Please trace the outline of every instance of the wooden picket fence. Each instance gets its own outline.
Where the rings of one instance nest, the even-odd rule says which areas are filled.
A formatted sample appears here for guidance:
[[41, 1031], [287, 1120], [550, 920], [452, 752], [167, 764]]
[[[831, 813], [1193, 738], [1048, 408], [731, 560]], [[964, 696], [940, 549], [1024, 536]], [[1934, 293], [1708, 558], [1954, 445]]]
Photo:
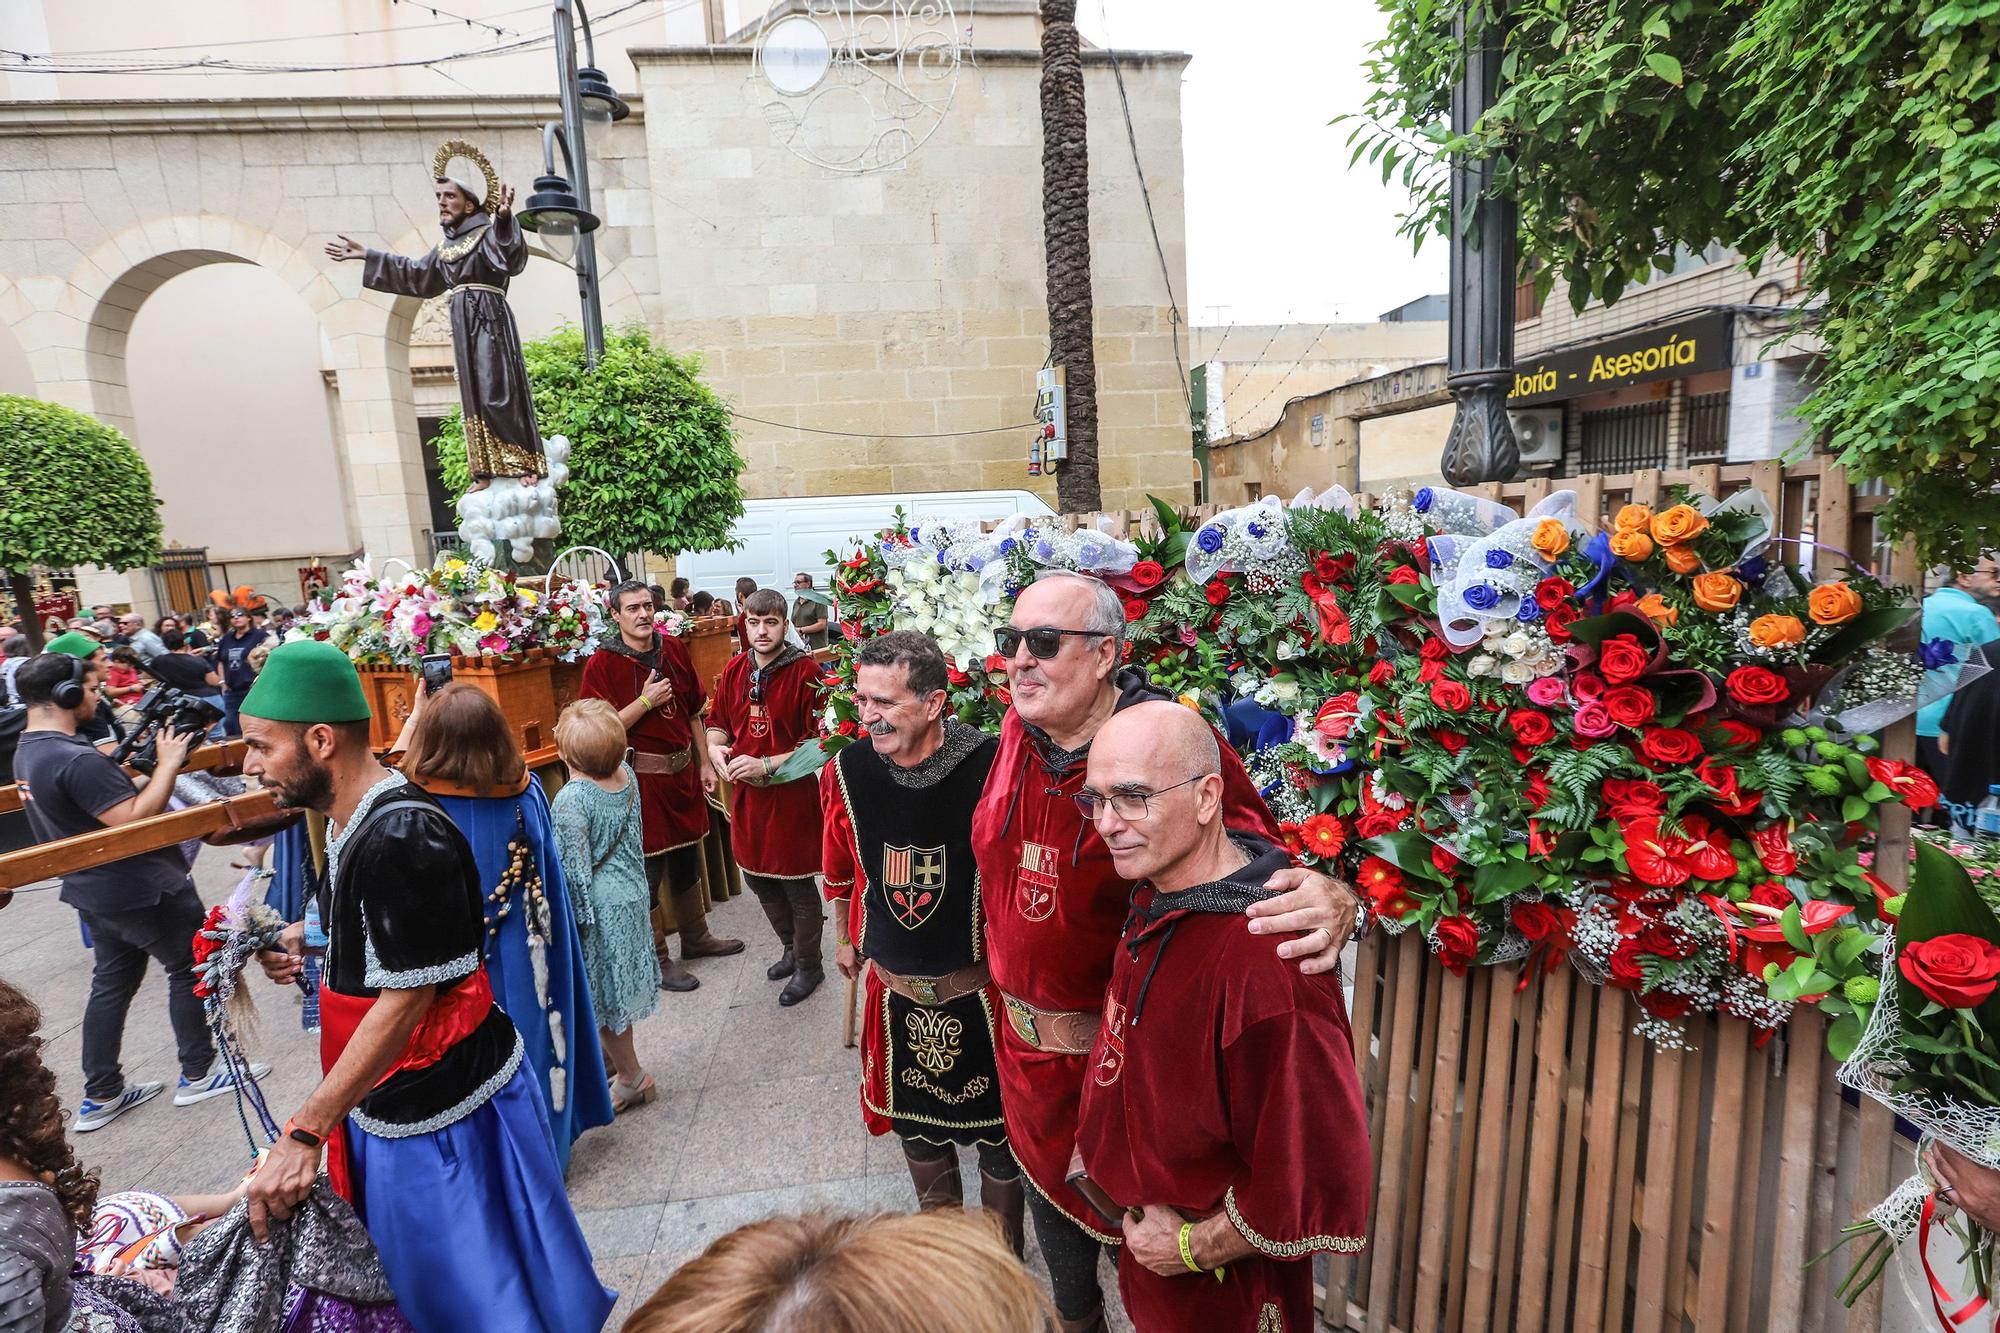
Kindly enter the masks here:
[[[1568, 967], [1540, 977], [1510, 965], [1454, 976], [1433, 961], [1421, 939], [1376, 937], [1359, 950], [1353, 1014], [1357, 1061], [1368, 1096], [1374, 1188], [1368, 1253], [1328, 1264], [1321, 1318], [1327, 1327], [1393, 1333], [1494, 1329], [1534, 1333], [1703, 1333], [1804, 1329], [1864, 1333], [1881, 1329], [1884, 1292], [1903, 1302], [1894, 1267], [1849, 1311], [1833, 1295], [1850, 1256], [1805, 1268], [1910, 1169], [1910, 1143], [1897, 1137], [1888, 1111], [1837, 1086], [1819, 1014], [1805, 1011], [1760, 1047], [1744, 1022], [1690, 1021], [1688, 1050], [1659, 1049], [1632, 1032], [1640, 1011], [1626, 993], [1594, 985]], [[1661, 506], [1679, 484], [1722, 498], [1747, 487], [1764, 492], [1777, 516], [1778, 554], [1824, 579], [1853, 564], [1895, 584], [1921, 581], [1910, 554], [1879, 539], [1874, 518], [1886, 496], [1855, 493], [1832, 460], [1814, 458], [1512, 482], [1470, 488], [1523, 512], [1556, 489], [1576, 490], [1579, 515], [1607, 520], [1625, 502]], [[1901, 888], [1908, 859], [1907, 813], [1886, 812], [1877, 866], [1884, 879]], [[1156, 532], [1155, 515], [1141, 511], [1064, 517], [1065, 525]], [[1907, 720], [1884, 736], [1886, 755], [1910, 758], [1914, 731]], [[1344, 1157], [1345, 1145], [1326, 1145], [1329, 1168]], [[1219, 510], [1212, 505], [1183, 516], [1203, 520]]]

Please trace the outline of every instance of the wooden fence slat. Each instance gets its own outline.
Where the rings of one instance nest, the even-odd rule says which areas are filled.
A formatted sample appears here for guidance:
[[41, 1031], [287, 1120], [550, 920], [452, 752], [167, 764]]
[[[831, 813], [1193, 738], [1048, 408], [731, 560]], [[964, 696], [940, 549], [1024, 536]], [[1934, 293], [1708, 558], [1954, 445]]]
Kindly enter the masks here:
[[[1444, 974], [1436, 1023], [1429, 1134], [1425, 1157], [1428, 1172], [1419, 1179], [1434, 1181], [1441, 1187], [1449, 1180], [1448, 1171], [1457, 1100], [1456, 1089], [1461, 1051], [1467, 979], [1438, 967]], [[1446, 1229], [1433, 1213], [1428, 1226], [1422, 1227], [1414, 1272], [1413, 1313], [1410, 1326], [1415, 1333], [1435, 1333], [1439, 1326], [1439, 1297], [1444, 1288]]]
[[1481, 1114], [1476, 1151], [1469, 1155], [1470, 1172], [1462, 1165], [1461, 1173], [1477, 1175], [1477, 1187], [1467, 1228], [1468, 1252], [1464, 1270], [1462, 1316], [1451, 1324], [1456, 1328], [1487, 1328], [1491, 1324], [1502, 1198], [1506, 1183], [1505, 1147], [1508, 1124], [1508, 1090], [1515, 1075], [1514, 1042], [1518, 998], [1511, 976], [1490, 967], [1487, 972], [1499, 972], [1491, 981], [1483, 1045], [1486, 1049], [1486, 1066], [1478, 1097]]
[[[1852, 1183], [1855, 1214], [1871, 1208], [1887, 1194], [1889, 1186], [1889, 1158], [1895, 1137], [1892, 1112], [1872, 1098], [1862, 1097], [1860, 1101], [1858, 1149]], [[1881, 1327], [1884, 1291], [1889, 1285], [1890, 1274], [1886, 1271], [1857, 1298], [1847, 1314], [1847, 1333], [1877, 1333]]]
[[1676, 1181], [1681, 1169], [1678, 1153], [1680, 1141], [1681, 1082], [1686, 1064], [1682, 1051], [1663, 1049], [1653, 1055], [1648, 1146], [1640, 1189], [1639, 1251], [1631, 1333], [1662, 1333], [1670, 1246], [1669, 1238]]
[[1607, 1241], [1609, 1248], [1606, 1269], [1605, 1301], [1602, 1327], [1613, 1330], [1627, 1329], [1626, 1308], [1639, 1144], [1648, 1127], [1641, 1113], [1648, 1047], [1645, 1038], [1635, 1031], [1626, 1034], [1620, 1109], [1621, 1131], [1617, 1153]]
[[1572, 969], [1544, 980], [1536, 1045], [1531, 1141], [1522, 1237], [1517, 1328], [1526, 1333], [1537, 1333], [1544, 1326], [1548, 1299], [1558, 1169], [1563, 1146], [1565, 1061], [1571, 1014], [1580, 987], [1586, 984]]
[[[1837, 1183], [1834, 1164], [1838, 1161], [1844, 1103], [1838, 1085], [1826, 1078], [1815, 1091], [1815, 1154], [1807, 1196], [1807, 1257], [1825, 1252], [1832, 1244], [1837, 1229], [1846, 1219], [1836, 1219]], [[1826, 1282], [1813, 1281], [1806, 1284], [1801, 1328], [1827, 1328], [1831, 1287]]]
[[1815, 1253], [1808, 1250], [1809, 1193], [1815, 1158], [1816, 1104], [1821, 1082], [1825, 1024], [1816, 1010], [1805, 1006], [1796, 1011], [1785, 1033], [1786, 1051], [1785, 1091], [1775, 1209], [1773, 1253], [1770, 1269], [1772, 1320], [1784, 1317], [1794, 1322], [1803, 1318], [1806, 1277], [1803, 1265]]
[[[1387, 1047], [1383, 1054], [1387, 1074], [1383, 1097], [1385, 1125], [1379, 1137], [1377, 1188], [1371, 1233], [1367, 1333], [1387, 1333], [1396, 1303], [1398, 1256], [1403, 1252], [1399, 1223], [1406, 1176], [1392, 1167], [1412, 1155], [1409, 1146], [1412, 1111], [1410, 1096], [1411, 1067], [1421, 1019], [1417, 995], [1423, 969], [1412, 944], [1399, 941], [1394, 999], [1387, 1013], [1394, 1022], [1384, 1030]], [[1388, 1170], [1379, 1169], [1381, 1164], [1391, 1164]]]
[[1575, 1277], [1576, 1217], [1582, 1192], [1585, 1107], [1589, 1078], [1591, 1044], [1598, 1010], [1609, 1003], [1625, 1004], [1623, 996], [1610, 996], [1578, 975], [1564, 1090], [1564, 1132], [1561, 1171], [1558, 1182], [1555, 1237], [1549, 1301], [1548, 1327], [1558, 1333], [1568, 1329]]
[[[1822, 548], [1842, 546], [1849, 537], [1850, 521], [1850, 491], [1845, 482], [1844, 468], [1828, 460], [1817, 488], [1814, 523], [1815, 547], [1814, 575], [1822, 579], [1834, 577], [1841, 566], [1849, 563], [1849, 555]], [[1851, 552], [1854, 561], [1872, 564], [1871, 552]]]
[[1578, 1333], [1596, 1333], [1601, 1325], [1608, 1255], [1605, 1242], [1613, 1221], [1611, 1205], [1621, 1130], [1628, 1128], [1621, 1123], [1623, 1035], [1631, 1002], [1624, 995], [1608, 991], [1599, 998], [1585, 1133], [1586, 1161], [1579, 1227], [1581, 1240], [1577, 1258], [1576, 1307], [1574, 1326]]
[[1663, 487], [1661, 469], [1643, 469], [1632, 474], [1631, 487], [1632, 502], [1656, 509], [1661, 501]]
[[[1357, 947], [1354, 975], [1354, 1006], [1350, 1019], [1356, 1069], [1368, 1115], [1371, 1162], [1370, 1184], [1380, 1179], [1380, 1121], [1383, 1109], [1378, 1081], [1381, 1066], [1375, 1055], [1375, 1029], [1378, 988], [1386, 993], [1393, 987], [1391, 972], [1402, 953], [1384, 931], [1375, 931]], [[1326, 1311], [1343, 1311], [1359, 1291], [1365, 1300], [1366, 1253], [1348, 1259], [1336, 1257], [1330, 1264]], [[1393, 1013], [1382, 1016], [1393, 1021]]]
[[1418, 1266], [1415, 1260], [1425, 1228], [1429, 1180], [1427, 1174], [1431, 1118], [1434, 1111], [1434, 1082], [1442, 1014], [1442, 993], [1447, 972], [1430, 961], [1427, 954], [1421, 957], [1423, 979], [1423, 1020], [1418, 1038], [1414, 1075], [1416, 1091], [1406, 1150], [1407, 1161], [1400, 1252], [1402, 1260], [1397, 1285], [1394, 1322], [1406, 1329], [1414, 1325], [1418, 1286]]
[[1446, 1271], [1448, 1276], [1445, 1329], [1462, 1329], [1469, 1241], [1469, 1223], [1475, 1191], [1483, 1185], [1489, 1160], [1474, 1156], [1474, 1145], [1484, 1137], [1486, 1124], [1497, 1109], [1475, 1093], [1484, 1086], [1488, 1064], [1494, 1063], [1492, 1045], [1483, 1039], [1489, 1025], [1496, 979], [1496, 968], [1482, 967], [1471, 970], [1471, 1001], [1464, 1029], [1466, 1052], [1463, 1058], [1461, 1113], [1455, 1138], [1456, 1158], [1450, 1177], [1452, 1184], [1451, 1230]]
[[1676, 1157], [1679, 1164], [1674, 1183], [1669, 1223], [1666, 1301], [1663, 1316], [1668, 1330], [1678, 1330], [1685, 1312], [1688, 1289], [1688, 1253], [1692, 1237], [1692, 1220], [1698, 1158], [1704, 1124], [1701, 1118], [1704, 1066], [1708, 1057], [1706, 1051], [1687, 1063], [1683, 1071]]
[[1735, 1235], [1741, 1239], [1731, 1250], [1741, 1249], [1744, 1254], [1733, 1259], [1729, 1283], [1729, 1309], [1726, 1325], [1730, 1329], [1750, 1328], [1749, 1312], [1753, 1296], [1753, 1278], [1763, 1280], [1748, 1257], [1758, 1230], [1766, 1099], [1771, 1062], [1768, 1050], [1751, 1045], [1746, 1052], [1746, 1092], [1737, 1169]]
[[1721, 1023], [1716, 1043], [1715, 1090], [1709, 1118], [1710, 1126], [1738, 1126], [1738, 1133], [1709, 1133], [1704, 1137], [1708, 1158], [1706, 1171], [1694, 1323], [1698, 1333], [1723, 1333], [1726, 1323], [1731, 1255], [1734, 1236], [1736, 1194], [1740, 1184], [1737, 1171], [1745, 1093], [1747, 1025], [1739, 1022]]
[[1517, 994], [1513, 1008], [1516, 1021], [1512, 1070], [1508, 1079], [1508, 1141], [1504, 1189], [1501, 1210], [1493, 1326], [1503, 1330], [1511, 1325], [1518, 1265], [1521, 1214], [1525, 1187], [1527, 1149], [1533, 1106], [1535, 1048], [1538, 1038], [1536, 1019], [1541, 1007], [1541, 993], [1550, 983], [1545, 974], [1536, 978], [1530, 990]]

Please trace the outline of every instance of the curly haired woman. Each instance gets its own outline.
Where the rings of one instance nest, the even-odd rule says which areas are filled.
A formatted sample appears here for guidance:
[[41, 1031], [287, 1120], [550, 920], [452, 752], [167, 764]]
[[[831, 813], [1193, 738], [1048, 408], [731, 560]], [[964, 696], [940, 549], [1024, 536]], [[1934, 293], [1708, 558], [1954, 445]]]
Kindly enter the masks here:
[[70, 1273], [79, 1232], [89, 1229], [99, 1190], [98, 1175], [82, 1168], [66, 1138], [55, 1076], [41, 1061], [40, 1011], [24, 993], [0, 980], [0, 1112], [0, 1331], [27, 1333], [64, 1329], [70, 1318], [73, 1300]]

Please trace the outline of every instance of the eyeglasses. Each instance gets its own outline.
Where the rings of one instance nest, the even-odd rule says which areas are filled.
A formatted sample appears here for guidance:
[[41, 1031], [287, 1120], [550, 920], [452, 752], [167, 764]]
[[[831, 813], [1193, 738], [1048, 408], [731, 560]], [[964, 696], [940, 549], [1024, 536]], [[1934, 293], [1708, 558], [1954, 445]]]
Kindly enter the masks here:
[[1085, 789], [1072, 798], [1085, 819], [1093, 820], [1097, 818], [1101, 807], [1108, 805], [1120, 819], [1135, 822], [1145, 820], [1150, 812], [1149, 802], [1171, 791], [1198, 781], [1205, 775], [1198, 775], [1153, 792], [1117, 792], [1107, 796]]
[[1054, 659], [1061, 650], [1063, 636], [1073, 636], [1087, 638], [1109, 637], [1102, 631], [1078, 630], [1042, 626], [1024, 630], [1008, 627], [995, 630], [995, 641], [998, 654], [1004, 658], [1013, 658], [1024, 640], [1032, 657], [1041, 660]]

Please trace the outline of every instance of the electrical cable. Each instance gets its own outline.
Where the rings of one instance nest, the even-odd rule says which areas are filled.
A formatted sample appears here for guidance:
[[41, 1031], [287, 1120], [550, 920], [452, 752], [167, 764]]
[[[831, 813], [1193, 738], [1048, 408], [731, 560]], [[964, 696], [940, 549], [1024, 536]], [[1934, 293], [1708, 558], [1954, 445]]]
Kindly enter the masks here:
[[[130, 48], [79, 48], [63, 53], [68, 58], [116, 56], [137, 52], [154, 52], [188, 50], [201, 50], [378, 35], [391, 32], [406, 33], [457, 26], [455, 17], [435, 23], [395, 24], [377, 28], [279, 36], [176, 44], [160, 44]], [[511, 17], [518, 14], [545, 11], [546, 5], [537, 4], [502, 12], [498, 17]], [[52, 52], [49, 56], [32, 56], [36, 59], [55, 58]], [[505, 30], [510, 36], [516, 30]]]
[[[1308, 360], [1334, 322], [1330, 320], [1321, 325], [1313, 340], [1272, 388], [1250, 408], [1243, 413], [1242, 419], [1246, 422], [1253, 419], [1256, 412], [1285, 386], [1300, 366]], [[1277, 335], [1275, 331], [1271, 343], [1275, 342]], [[1261, 352], [1257, 363], [1263, 362]], [[1280, 325], [1277, 330], [1281, 331], [1286, 325]], [[1270, 344], [1268, 342], [1265, 350], [1268, 352]], [[1291, 406], [1289, 400], [1284, 407]]]
[[1119, 95], [1133, 163], [1169, 302], [1170, 316], [1170, 334], [1179, 381], [1191, 428], [1193, 424], [1192, 394], [1187, 372], [1180, 350], [1179, 331], [1185, 324], [1173, 288], [1171, 270], [1166, 257], [1140, 156], [1132, 114], [1115, 47], [1110, 35], [1105, 0], [1099, 0], [1100, 17], [1105, 29], [1105, 44]]
[[903, 434], [880, 432], [855, 432], [823, 429], [768, 420], [731, 410], [730, 415], [736, 419], [773, 427], [818, 435], [858, 439], [948, 439], [1007, 433], [1034, 429], [1038, 424], [1034, 421], [1003, 427], [961, 431]]

